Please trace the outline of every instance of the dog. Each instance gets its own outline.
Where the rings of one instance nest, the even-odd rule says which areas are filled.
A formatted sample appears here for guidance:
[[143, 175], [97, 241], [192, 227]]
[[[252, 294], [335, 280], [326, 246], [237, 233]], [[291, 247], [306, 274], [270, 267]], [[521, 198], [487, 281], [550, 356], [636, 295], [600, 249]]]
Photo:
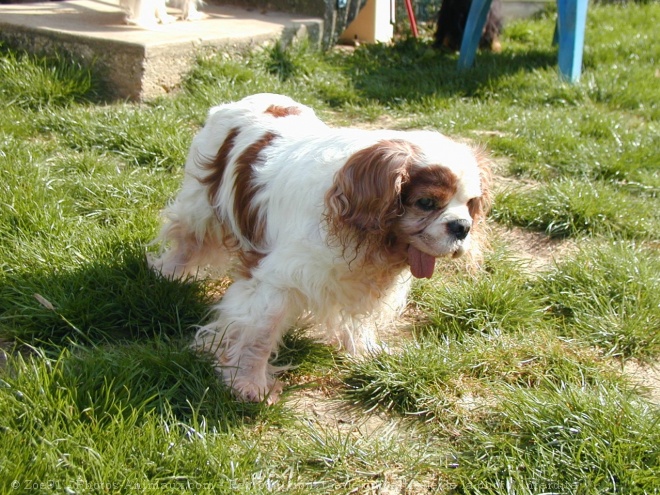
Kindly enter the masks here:
[[194, 347], [213, 356], [218, 371], [237, 397], [244, 400], [275, 402], [283, 387], [275, 377], [277, 369], [269, 363], [286, 331], [302, 317], [323, 329], [326, 335], [351, 354], [381, 349], [375, 339], [376, 326], [389, 323], [404, 309], [412, 277], [431, 278], [437, 257], [455, 257], [479, 251], [484, 218], [490, 203], [490, 166], [483, 153], [434, 131], [365, 130], [327, 127], [310, 108], [282, 95], [261, 94], [211, 108], [205, 127], [194, 138], [186, 161], [184, 182], [174, 201], [164, 210], [164, 224], [154, 243], [162, 246], [158, 257], [149, 259], [151, 268], [167, 277], [197, 276], [201, 267], [234, 269], [234, 281], [212, 311], [213, 320], [197, 330]]
[[[178, 19], [168, 14], [167, 9], [167, 0], [120, 0], [120, 7], [126, 12], [125, 23], [145, 27], [152, 27], [158, 24], [166, 24], [174, 22]], [[203, 19], [206, 16], [197, 9], [203, 2], [200, 0], [179, 0], [174, 4], [181, 9], [181, 19], [190, 21]]]
[[[459, 51], [462, 41], [466, 24], [472, 3], [472, 0], [443, 0], [437, 17], [436, 30], [434, 34], [434, 47], [451, 51]], [[481, 49], [488, 49], [495, 53], [501, 52], [501, 44], [499, 40], [503, 25], [503, 18], [501, 12], [501, 0], [493, 0], [487, 18], [482, 34], [479, 45]]]

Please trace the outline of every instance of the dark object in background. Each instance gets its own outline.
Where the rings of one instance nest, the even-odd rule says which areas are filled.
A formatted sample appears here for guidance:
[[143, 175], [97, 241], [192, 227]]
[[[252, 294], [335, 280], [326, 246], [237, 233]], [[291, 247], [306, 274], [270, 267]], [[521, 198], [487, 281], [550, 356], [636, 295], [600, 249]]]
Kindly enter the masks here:
[[[437, 19], [434, 47], [454, 51], [459, 51], [472, 1], [468, 0], [443, 0]], [[480, 48], [498, 52], [502, 50], [499, 40], [499, 35], [502, 29], [503, 21], [501, 13], [501, 0], [493, 0], [480, 41]]]

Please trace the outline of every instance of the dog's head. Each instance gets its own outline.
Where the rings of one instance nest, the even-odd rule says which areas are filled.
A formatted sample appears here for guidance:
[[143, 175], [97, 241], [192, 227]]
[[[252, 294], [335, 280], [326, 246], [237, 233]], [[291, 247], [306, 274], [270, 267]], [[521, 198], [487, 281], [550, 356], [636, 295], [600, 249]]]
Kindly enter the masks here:
[[330, 233], [337, 236], [346, 248], [349, 243], [357, 246], [366, 245], [366, 250], [372, 253], [384, 250], [406, 258], [414, 277], [432, 277], [436, 258], [446, 256], [459, 257], [477, 243], [475, 233], [490, 205], [490, 171], [487, 160], [478, 151], [433, 132], [411, 132], [384, 139], [353, 154], [336, 175], [333, 185], [326, 197], [327, 215]]

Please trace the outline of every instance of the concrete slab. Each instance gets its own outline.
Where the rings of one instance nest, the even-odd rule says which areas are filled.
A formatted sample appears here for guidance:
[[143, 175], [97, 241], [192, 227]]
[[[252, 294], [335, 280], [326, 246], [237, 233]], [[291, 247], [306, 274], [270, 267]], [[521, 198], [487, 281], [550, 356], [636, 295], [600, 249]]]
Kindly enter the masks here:
[[0, 38], [9, 44], [37, 53], [66, 52], [85, 60], [95, 62], [113, 97], [124, 99], [141, 100], [164, 94], [177, 87], [183, 75], [190, 69], [195, 58], [203, 49], [234, 51], [277, 40], [289, 41], [298, 36], [309, 36], [313, 42], [321, 42], [323, 31], [323, 19], [272, 12], [250, 11], [240, 7], [207, 5], [202, 9], [207, 18], [195, 22], [180, 21], [147, 29], [125, 24], [123, 13], [116, 2], [101, 0], [68, 0], [59, 2], [31, 3], [0, 5]]

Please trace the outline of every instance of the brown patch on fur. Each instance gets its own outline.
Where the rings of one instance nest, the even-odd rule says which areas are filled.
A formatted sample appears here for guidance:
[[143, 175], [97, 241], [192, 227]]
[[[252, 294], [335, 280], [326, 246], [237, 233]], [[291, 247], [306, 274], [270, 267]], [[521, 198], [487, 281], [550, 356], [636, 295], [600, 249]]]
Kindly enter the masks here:
[[[394, 139], [381, 141], [353, 154], [335, 176], [333, 185], [325, 196], [326, 218], [330, 239], [336, 239], [344, 249], [344, 256], [349, 246], [359, 248], [363, 246], [365, 263], [383, 254], [378, 252], [385, 248], [389, 250], [391, 255], [397, 257], [402, 255], [393, 229], [397, 220], [403, 213], [403, 206], [401, 202], [401, 192], [404, 186], [410, 179], [410, 172], [419, 154], [419, 150], [408, 141]], [[356, 251], [350, 254], [357, 258]]]
[[280, 118], [292, 115], [297, 115], [301, 114], [300, 108], [293, 106], [285, 107], [277, 105], [270, 105], [264, 113], [272, 114], [276, 118]]
[[265, 221], [261, 216], [258, 208], [253, 203], [254, 198], [260, 188], [254, 184], [254, 168], [259, 160], [259, 154], [278, 136], [270, 132], [245, 149], [236, 162], [234, 184], [234, 214], [243, 237], [250, 241], [255, 246], [259, 246], [263, 240], [265, 229]]
[[333, 185], [326, 195], [325, 200], [328, 218], [335, 230], [342, 230], [346, 225], [367, 233], [386, 233], [390, 223], [402, 213], [400, 198], [402, 187], [409, 179], [409, 173], [417, 151], [410, 143], [400, 140], [384, 140], [354, 153], [335, 176]]
[[470, 216], [472, 217], [473, 221], [479, 219], [483, 214], [482, 200], [480, 196], [477, 198], [473, 198], [469, 200], [467, 204]]
[[475, 222], [483, 220], [490, 210], [492, 203], [492, 180], [493, 182], [491, 161], [484, 150], [476, 149], [474, 151], [479, 171], [482, 193], [480, 197], [471, 199], [468, 203], [468, 208], [471, 216]]
[[492, 162], [484, 149], [475, 149], [474, 152], [479, 170], [481, 186], [481, 196], [477, 198], [473, 198], [468, 201], [468, 209], [473, 221], [471, 232], [472, 241], [472, 247], [466, 256], [468, 269], [473, 272], [480, 266], [483, 258], [483, 250], [489, 248], [490, 227], [486, 221], [486, 217], [491, 208], [493, 195], [492, 188], [493, 175], [492, 172]]
[[440, 209], [449, 203], [451, 199], [456, 193], [458, 186], [458, 179], [455, 174], [445, 167], [438, 165], [424, 167], [414, 167], [411, 172], [409, 182], [407, 182], [402, 192], [402, 197], [406, 205], [412, 205], [420, 199], [425, 198], [432, 198], [436, 201]]
[[229, 161], [229, 154], [233, 149], [235, 140], [239, 132], [239, 128], [232, 128], [227, 135], [224, 141], [220, 147], [216, 156], [212, 161], [204, 166], [204, 168], [211, 171], [211, 173], [198, 181], [207, 187], [207, 194], [209, 203], [215, 207], [217, 200], [217, 193], [222, 183], [223, 177]]
[[248, 279], [252, 277], [252, 271], [266, 255], [256, 251], [244, 251], [242, 250], [238, 252], [238, 259], [239, 263], [236, 268], [236, 276]]

